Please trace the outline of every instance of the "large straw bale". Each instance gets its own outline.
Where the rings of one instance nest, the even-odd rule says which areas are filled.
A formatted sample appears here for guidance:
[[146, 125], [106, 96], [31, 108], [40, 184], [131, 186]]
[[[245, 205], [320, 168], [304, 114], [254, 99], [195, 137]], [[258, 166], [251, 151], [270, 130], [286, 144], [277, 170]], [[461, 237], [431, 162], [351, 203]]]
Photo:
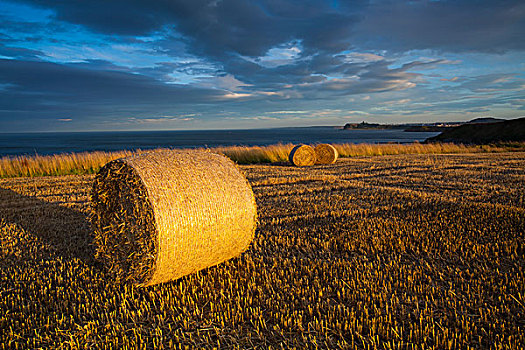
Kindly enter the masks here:
[[256, 225], [256, 205], [251, 187], [232, 161], [223, 156], [203, 151], [163, 151], [143, 154], [116, 160], [105, 165], [95, 178], [92, 195], [92, 220], [95, 230], [95, 242], [97, 246], [97, 257], [108, 266], [112, 276], [118, 281], [127, 281], [144, 286], [152, 285], [172, 280], [222, 262], [239, 254], [248, 247], [253, 238]]
[[316, 155], [316, 164], [331, 164], [335, 163], [338, 158], [338, 153], [336, 149], [336, 148], [329, 144], [319, 144], [314, 148]]
[[316, 155], [314, 150], [311, 146], [305, 145], [296, 145], [292, 150], [289, 155], [289, 160], [293, 165], [298, 166], [311, 166], [315, 164], [316, 160]]

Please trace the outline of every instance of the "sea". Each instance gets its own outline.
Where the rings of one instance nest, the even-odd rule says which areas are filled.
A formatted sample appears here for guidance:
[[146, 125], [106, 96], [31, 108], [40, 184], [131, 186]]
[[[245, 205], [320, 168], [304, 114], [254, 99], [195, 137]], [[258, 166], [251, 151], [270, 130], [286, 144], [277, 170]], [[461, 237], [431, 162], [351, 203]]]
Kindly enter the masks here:
[[108, 151], [163, 148], [210, 148], [220, 146], [261, 146], [282, 143], [301, 144], [330, 143], [334, 144], [343, 143], [409, 143], [417, 141], [421, 142], [440, 133], [432, 132], [406, 132], [402, 130], [391, 129], [383, 130], [345, 130], [334, 127], [295, 127], [293, 128], [278, 128], [239, 130], [166, 131], [123, 131], [101, 132], [67, 132], [45, 133], [0, 133], [0, 157], [7, 156], [32, 155], [46, 155], [90, 151]]

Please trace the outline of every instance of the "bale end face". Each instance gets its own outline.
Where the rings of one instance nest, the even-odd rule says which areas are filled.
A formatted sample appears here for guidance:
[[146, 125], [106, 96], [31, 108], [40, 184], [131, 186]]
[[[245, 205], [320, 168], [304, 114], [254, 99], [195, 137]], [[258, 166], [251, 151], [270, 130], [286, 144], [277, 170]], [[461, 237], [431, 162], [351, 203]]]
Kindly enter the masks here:
[[108, 268], [110, 276], [117, 282], [130, 282], [134, 284], [142, 283], [150, 278], [154, 270], [157, 251], [157, 233], [153, 208], [148, 198], [147, 189], [135, 169], [123, 161], [117, 160], [107, 164], [100, 170], [95, 179], [91, 196], [92, 208], [91, 222], [94, 228], [94, 242], [97, 248], [96, 258]]
[[292, 150], [289, 155], [289, 160], [293, 165], [298, 166], [313, 166], [316, 162], [316, 154], [314, 150], [311, 146], [305, 145], [296, 145]]
[[315, 147], [316, 158], [317, 158], [316, 164], [332, 164], [336, 162], [338, 158], [338, 153], [336, 149], [332, 145], [328, 144], [320, 144]]

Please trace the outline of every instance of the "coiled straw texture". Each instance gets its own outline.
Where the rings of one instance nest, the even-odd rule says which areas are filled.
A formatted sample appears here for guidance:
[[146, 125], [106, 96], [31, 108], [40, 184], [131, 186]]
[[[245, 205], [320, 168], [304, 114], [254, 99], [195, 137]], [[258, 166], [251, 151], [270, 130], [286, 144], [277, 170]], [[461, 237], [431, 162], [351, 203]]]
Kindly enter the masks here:
[[95, 230], [95, 242], [97, 246], [97, 256], [107, 267], [117, 281], [125, 281], [144, 286], [152, 285], [172, 280], [222, 262], [243, 252], [253, 239], [257, 218], [255, 199], [250, 185], [231, 160], [223, 156], [201, 151], [163, 151], [143, 154], [113, 161], [105, 165], [95, 177], [92, 195], [92, 220]]
[[289, 155], [289, 160], [293, 165], [298, 166], [313, 166], [316, 162], [316, 154], [314, 150], [311, 146], [305, 145], [296, 145], [292, 150]]
[[314, 148], [316, 155], [316, 164], [332, 164], [336, 162], [338, 158], [338, 153], [336, 149], [336, 148], [329, 144], [319, 144]]

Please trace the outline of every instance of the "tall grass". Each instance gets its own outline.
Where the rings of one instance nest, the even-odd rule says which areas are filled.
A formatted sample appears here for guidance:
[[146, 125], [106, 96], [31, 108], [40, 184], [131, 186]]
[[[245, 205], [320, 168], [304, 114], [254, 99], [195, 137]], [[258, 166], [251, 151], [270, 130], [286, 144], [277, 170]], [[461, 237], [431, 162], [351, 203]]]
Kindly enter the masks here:
[[[144, 152], [144, 150], [134, 150], [136, 151], [94, 152], [71, 153], [45, 156], [27, 156], [5, 157], [0, 158], [0, 178], [24, 176], [25, 177], [96, 173], [103, 165], [112, 160]], [[409, 144], [334, 144], [341, 157], [373, 156], [411, 154], [435, 154], [525, 151], [525, 143], [513, 143], [490, 145], [467, 145], [448, 143], [421, 144], [416, 142]], [[212, 152], [223, 154], [239, 164], [270, 163], [287, 161], [289, 152], [293, 148], [294, 144], [277, 144], [268, 146], [254, 146], [250, 147], [244, 146], [219, 147], [206, 149]]]
[[0, 177], [10, 177], [23, 176], [27, 177], [57, 175], [80, 174], [96, 173], [105, 163], [111, 160], [131, 155], [136, 152], [130, 151], [119, 151], [117, 152], [89, 152], [62, 154], [46, 156], [34, 155], [36, 156], [28, 156], [6, 157], [0, 158]]
[[288, 156], [294, 145], [289, 143], [290, 144], [278, 144], [267, 146], [253, 146], [249, 147], [243, 146], [219, 147], [211, 149], [212, 152], [223, 154], [239, 164], [271, 163], [286, 161], [288, 160]]

